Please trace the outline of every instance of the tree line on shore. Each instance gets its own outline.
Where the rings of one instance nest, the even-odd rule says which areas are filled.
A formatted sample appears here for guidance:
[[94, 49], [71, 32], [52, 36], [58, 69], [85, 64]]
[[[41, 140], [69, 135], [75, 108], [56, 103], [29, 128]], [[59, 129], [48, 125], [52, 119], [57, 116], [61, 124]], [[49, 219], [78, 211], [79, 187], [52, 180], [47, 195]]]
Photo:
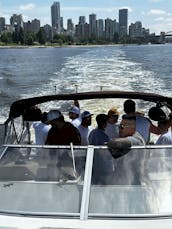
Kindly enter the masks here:
[[21, 28], [18, 30], [16, 30], [12, 32], [5, 31], [1, 34], [0, 39], [0, 44], [3, 45], [34, 45], [38, 45], [55, 44], [60, 46], [65, 45], [86, 45], [97, 44], [101, 45], [106, 44], [141, 44], [154, 43], [158, 43], [158, 39], [154, 36], [144, 37], [136, 37], [132, 38], [128, 36], [119, 38], [118, 34], [115, 34], [113, 38], [109, 39], [98, 38], [94, 37], [76, 37], [64, 34], [56, 34], [51, 38], [47, 37], [46, 33], [44, 29], [45, 28], [40, 28], [39, 32], [38, 33], [30, 32], [26, 32]]

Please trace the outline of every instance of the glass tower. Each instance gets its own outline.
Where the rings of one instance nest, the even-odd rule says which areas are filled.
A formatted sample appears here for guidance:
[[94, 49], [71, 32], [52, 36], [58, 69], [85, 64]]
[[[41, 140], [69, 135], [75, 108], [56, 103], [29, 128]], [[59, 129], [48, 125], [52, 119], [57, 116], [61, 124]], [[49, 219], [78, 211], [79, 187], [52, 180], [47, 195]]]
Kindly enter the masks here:
[[119, 12], [119, 36], [122, 37], [127, 36], [128, 26], [128, 9], [120, 9]]

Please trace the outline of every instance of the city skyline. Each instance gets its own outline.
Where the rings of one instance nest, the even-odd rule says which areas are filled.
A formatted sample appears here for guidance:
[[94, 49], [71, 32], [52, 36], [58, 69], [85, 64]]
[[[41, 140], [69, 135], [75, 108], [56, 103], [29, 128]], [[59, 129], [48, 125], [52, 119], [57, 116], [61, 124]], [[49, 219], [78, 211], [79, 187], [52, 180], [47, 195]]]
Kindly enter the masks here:
[[[158, 34], [162, 31], [169, 32], [167, 31], [172, 31], [172, 4], [171, 0], [139, 0], [139, 4], [137, 0], [121, 0], [120, 2], [115, 0], [111, 0], [100, 2], [98, 0], [94, 0], [94, 2], [90, 0], [85, 1], [77, 0], [62, 0], [58, 2], [60, 2], [61, 14], [64, 20], [64, 25], [66, 28], [66, 22], [68, 18], [72, 18], [74, 24], [78, 24], [79, 16], [85, 16], [88, 23], [89, 19], [89, 14], [95, 13], [98, 18], [104, 19], [109, 18], [118, 20], [118, 13], [119, 9], [126, 8], [128, 9], [128, 24], [134, 23], [137, 21], [141, 21], [143, 26], [150, 29], [150, 32]], [[47, 24], [51, 24], [51, 6], [54, 1], [47, 0], [46, 3], [39, 0], [33, 2], [26, 0], [22, 0], [22, 4], [19, 0], [14, 1], [8, 0], [0, 0], [0, 17], [5, 17], [7, 23], [9, 23], [9, 19], [12, 14], [22, 14], [23, 19], [24, 21], [33, 20], [35, 17], [41, 21], [41, 26]]]

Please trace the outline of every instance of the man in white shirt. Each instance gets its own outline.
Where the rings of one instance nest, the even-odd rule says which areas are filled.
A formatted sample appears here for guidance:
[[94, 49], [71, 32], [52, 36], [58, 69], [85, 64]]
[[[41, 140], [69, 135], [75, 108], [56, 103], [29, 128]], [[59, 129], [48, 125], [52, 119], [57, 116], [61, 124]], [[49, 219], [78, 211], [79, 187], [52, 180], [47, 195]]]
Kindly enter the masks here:
[[136, 130], [144, 139], [146, 143], [149, 143], [150, 137], [150, 132], [156, 134], [160, 134], [159, 128], [156, 126], [152, 124], [151, 120], [143, 116], [144, 115], [136, 111], [136, 105], [134, 101], [130, 99], [129, 99], [124, 102], [124, 112], [128, 115], [135, 115], [136, 117]]
[[123, 115], [122, 120], [119, 126], [119, 134], [120, 138], [113, 139], [108, 142], [108, 146], [110, 151], [112, 155], [116, 159], [116, 166], [114, 183], [117, 184], [129, 184], [127, 185], [135, 184], [139, 184], [143, 181], [144, 177], [144, 163], [145, 153], [144, 149], [139, 150], [139, 152], [134, 151], [129, 149], [131, 146], [140, 145], [145, 145], [145, 143], [144, 139], [136, 130], [136, 116], [127, 115]]
[[70, 109], [69, 113], [69, 117], [71, 120], [71, 124], [77, 128], [78, 128], [78, 127], [81, 123], [80, 115], [80, 111], [79, 107], [75, 106], [74, 106]]
[[88, 145], [89, 143], [89, 142], [88, 138], [90, 133], [93, 129], [92, 125], [91, 127], [92, 119], [92, 115], [94, 114], [92, 114], [88, 111], [84, 111], [81, 115], [81, 119], [82, 119], [81, 123], [78, 127], [79, 133], [80, 131], [81, 139], [81, 145]]
[[172, 131], [170, 130], [169, 129], [172, 124], [172, 120], [170, 119], [166, 119], [168, 120], [160, 121], [159, 120], [158, 125], [161, 131], [161, 134], [158, 139], [156, 143], [158, 145], [165, 145], [172, 144]]
[[134, 145], [145, 145], [145, 141], [143, 137], [136, 131], [136, 116], [127, 115], [123, 115], [122, 118], [122, 120], [119, 126], [119, 137], [121, 138], [115, 138], [111, 140], [108, 142], [108, 146], [113, 149], [115, 150], [113, 154], [113, 150], [112, 151], [112, 155], [116, 158], [122, 156], [123, 151], [118, 151], [118, 153], [117, 154], [116, 149], [123, 149], [128, 148]]
[[48, 133], [51, 127], [52, 126], [50, 126], [44, 123], [47, 121], [47, 114], [45, 111], [42, 115], [41, 122], [35, 122], [33, 123], [33, 127], [35, 131], [35, 144], [40, 145], [44, 145], [46, 141]]

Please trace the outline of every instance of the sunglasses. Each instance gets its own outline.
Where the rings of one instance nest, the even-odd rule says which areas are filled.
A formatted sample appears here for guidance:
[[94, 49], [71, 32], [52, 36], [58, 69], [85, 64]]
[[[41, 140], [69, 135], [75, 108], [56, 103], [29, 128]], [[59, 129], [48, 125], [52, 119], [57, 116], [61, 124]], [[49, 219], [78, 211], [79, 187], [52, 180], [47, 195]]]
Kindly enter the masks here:
[[127, 128], [132, 126], [129, 125], [125, 125], [121, 124], [120, 123], [119, 128], [122, 129]]

